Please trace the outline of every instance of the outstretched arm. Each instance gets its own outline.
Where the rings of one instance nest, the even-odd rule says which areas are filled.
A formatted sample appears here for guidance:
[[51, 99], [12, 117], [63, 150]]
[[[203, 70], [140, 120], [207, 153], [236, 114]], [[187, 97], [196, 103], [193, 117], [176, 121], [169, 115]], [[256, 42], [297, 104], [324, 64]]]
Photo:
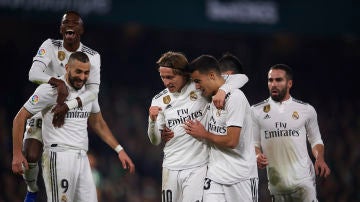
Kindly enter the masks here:
[[113, 135], [107, 124], [103, 118], [102, 114], [103, 113], [100, 112], [96, 113], [92, 113], [89, 118], [89, 124], [91, 127], [95, 132], [101, 139], [118, 153], [118, 157], [120, 160], [124, 169], [128, 169], [130, 173], [134, 173], [135, 171], [135, 166], [131, 159], [120, 145], [116, 139]]
[[230, 92], [232, 88], [233, 89], [240, 88], [245, 85], [248, 81], [248, 77], [244, 74], [235, 74], [231, 75], [223, 75], [225, 82], [219, 89], [216, 94], [212, 98], [212, 100], [215, 106], [219, 109], [223, 108], [223, 107], [225, 104], [225, 98], [226, 94]]

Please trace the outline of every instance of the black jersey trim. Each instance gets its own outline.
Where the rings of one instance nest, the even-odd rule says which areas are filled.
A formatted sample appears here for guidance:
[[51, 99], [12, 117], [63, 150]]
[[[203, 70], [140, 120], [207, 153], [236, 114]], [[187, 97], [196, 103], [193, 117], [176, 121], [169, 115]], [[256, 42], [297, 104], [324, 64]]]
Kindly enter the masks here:
[[[44, 64], [46, 70], [47, 66], [44, 62], [43, 62], [39, 60], [34, 60], [33, 59], [33, 63], [36, 61], [40, 62], [40, 63]], [[44, 69], [44, 71], [45, 71], [45, 70]]]
[[267, 100], [264, 100], [260, 102], [253, 105], [253, 107], [256, 107], [269, 102], [269, 99], [265, 99]]
[[92, 55], [92, 56], [97, 54], [97, 51], [94, 50], [84, 45], [83, 44], [81, 51], [89, 54]]
[[292, 98], [293, 101], [299, 103], [299, 104], [308, 105], [308, 103], [302, 101], [297, 99]]
[[57, 47], [59, 48], [62, 47], [62, 42], [59, 40], [51, 39], [52, 44]]
[[163, 95], [165, 95], [168, 91], [169, 90], [165, 89], [158, 94], [154, 96], [154, 99], [157, 99]]

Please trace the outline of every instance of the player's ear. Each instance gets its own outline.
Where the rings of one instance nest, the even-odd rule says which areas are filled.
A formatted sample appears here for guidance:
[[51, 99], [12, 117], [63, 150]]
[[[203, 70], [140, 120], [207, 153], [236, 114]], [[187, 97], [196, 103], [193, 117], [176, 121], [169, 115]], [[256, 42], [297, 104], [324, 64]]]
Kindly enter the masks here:
[[70, 68], [69, 64], [67, 64], [66, 63], [65, 68], [67, 72], [71, 69]]
[[289, 80], [288, 83], [288, 88], [290, 89], [291, 88], [293, 84], [293, 80]]

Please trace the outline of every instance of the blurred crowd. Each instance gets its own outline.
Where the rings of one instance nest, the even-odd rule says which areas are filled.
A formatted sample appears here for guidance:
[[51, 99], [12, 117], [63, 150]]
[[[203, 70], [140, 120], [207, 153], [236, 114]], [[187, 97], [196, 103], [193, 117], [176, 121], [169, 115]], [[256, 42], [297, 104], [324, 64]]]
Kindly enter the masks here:
[[[320, 129], [325, 145], [326, 160], [333, 173], [326, 179], [317, 179], [318, 199], [322, 202], [345, 202], [360, 201], [360, 172], [360, 138], [356, 137], [360, 134], [360, 99], [356, 92], [355, 76], [352, 71], [359, 66], [360, 50], [359, 39], [355, 37], [328, 37], [322, 38], [287, 35], [257, 36], [238, 35], [233, 33], [219, 33], [153, 30], [133, 25], [126, 27], [113, 28], [112, 33], [105, 27], [90, 28], [84, 40], [91, 47], [96, 47], [102, 57], [102, 81], [99, 99], [104, 118], [112, 131], [136, 165], [136, 175], [129, 175], [123, 170], [115, 152], [105, 144], [90, 130], [90, 151], [93, 171], [99, 194], [99, 201], [108, 202], [122, 201], [127, 202], [161, 202], [161, 179], [162, 147], [150, 145], [147, 134], [148, 108], [154, 95], [164, 89], [155, 67], [156, 61], [161, 54], [169, 50], [182, 51], [191, 59], [205, 53], [219, 57], [224, 51], [229, 51], [238, 56], [243, 62], [250, 81], [243, 89], [252, 105], [268, 97], [265, 74], [269, 66], [275, 63], [286, 63], [295, 70], [295, 84], [292, 95], [296, 98], [312, 104], [317, 111]], [[11, 171], [12, 151], [12, 143], [11, 130], [13, 117], [35, 88], [27, 79], [27, 73], [38, 44], [48, 37], [58, 38], [50, 33], [57, 33], [57, 26], [48, 25], [46, 33], [31, 34], [37, 42], [21, 39], [0, 42], [1, 47], [10, 47], [5, 50], [0, 47], [0, 55], [14, 59], [5, 63], [5, 68], [10, 67], [1, 90], [3, 97], [0, 103], [0, 172], [2, 193], [0, 195], [0, 202], [22, 202], [26, 192], [26, 186], [21, 176], [14, 175]], [[262, 169], [259, 173], [260, 179], [260, 202], [270, 202], [267, 189], [266, 172]], [[102, 36], [106, 33], [113, 41], [108, 41]], [[17, 63], [13, 63], [19, 57], [25, 58]], [[4, 37], [4, 33], [0, 33], [0, 37]], [[17, 30], [21, 33], [25, 30]]]

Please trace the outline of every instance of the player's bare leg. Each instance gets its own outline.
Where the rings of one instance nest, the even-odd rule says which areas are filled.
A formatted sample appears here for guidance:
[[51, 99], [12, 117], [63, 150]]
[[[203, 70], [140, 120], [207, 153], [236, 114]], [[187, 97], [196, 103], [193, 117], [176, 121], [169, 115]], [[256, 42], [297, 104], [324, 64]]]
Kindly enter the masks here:
[[41, 135], [41, 126], [42, 122], [41, 118], [35, 116], [28, 121], [27, 129], [25, 135], [23, 147], [23, 151], [24, 155], [28, 162], [29, 169], [24, 172], [23, 177], [27, 186], [28, 193], [25, 198], [25, 202], [31, 202], [36, 200], [36, 194], [39, 190], [37, 182], [39, 171], [39, 167], [38, 163], [41, 158], [43, 149], [43, 145]]

